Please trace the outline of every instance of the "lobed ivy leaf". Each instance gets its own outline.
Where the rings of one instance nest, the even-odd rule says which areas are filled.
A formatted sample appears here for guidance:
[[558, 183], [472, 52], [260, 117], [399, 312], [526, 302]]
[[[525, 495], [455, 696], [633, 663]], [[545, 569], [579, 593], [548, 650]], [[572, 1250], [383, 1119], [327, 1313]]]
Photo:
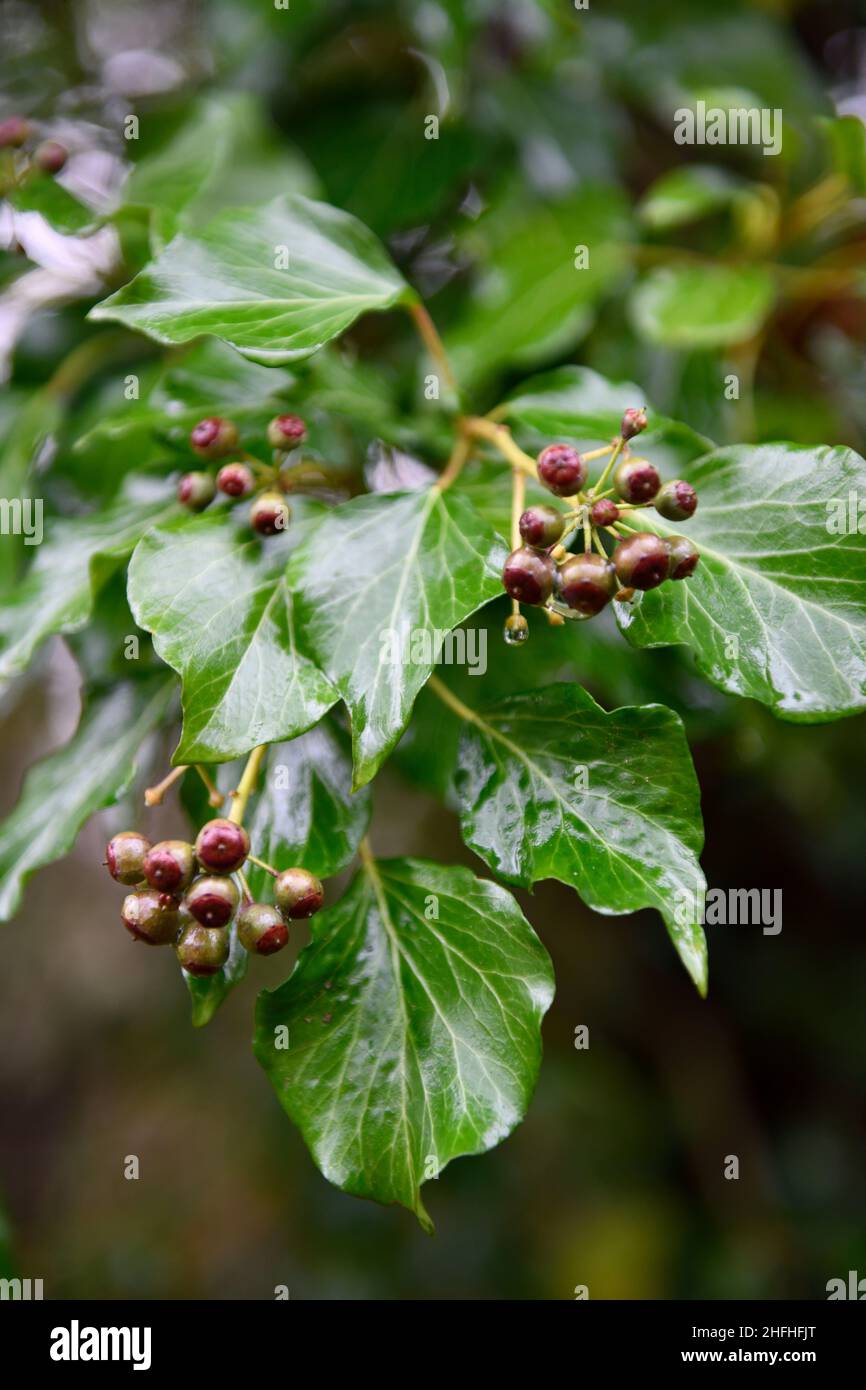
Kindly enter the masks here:
[[163, 343], [184, 343], [205, 333], [221, 338], [254, 361], [276, 366], [309, 355], [348, 328], [362, 313], [409, 302], [414, 296], [373, 234], [348, 213], [298, 195], [283, 195], [264, 206], [226, 211], [213, 218], [204, 229], [177, 235], [130, 283], [90, 310], [90, 318], [119, 321]]
[[505, 556], [502, 544], [465, 499], [435, 486], [427, 490], [361, 496], [333, 510], [289, 561], [289, 585], [295, 597], [298, 630], [302, 640], [345, 702], [351, 713], [355, 788], [370, 781], [405, 729], [416, 695], [430, 675], [447, 633], [501, 590], [501, 571]]
[[349, 1193], [410, 1208], [427, 1231], [433, 1229], [419, 1192], [424, 1181], [436, 1177], [453, 1158], [486, 1151], [506, 1138], [524, 1116], [535, 1082], [541, 1058], [540, 1023], [554, 996], [550, 958], [509, 893], [465, 870], [415, 860], [367, 861], [340, 902], [312, 921], [313, 940], [300, 957], [294, 974], [278, 989], [258, 996], [254, 1050], [289, 1117], [296, 1123], [324, 1177]]
[[[782, 718], [812, 722], [844, 716], [866, 708], [866, 539], [858, 530], [857, 499], [866, 495], [866, 461], [847, 448], [802, 448], [782, 443], [723, 448], [696, 461], [685, 473], [701, 498], [696, 515], [681, 529], [652, 514], [651, 528], [667, 535], [681, 530], [698, 544], [702, 559], [689, 581], [666, 584], [644, 596], [634, 608], [616, 605], [621, 626], [635, 646], [683, 643], [694, 649], [701, 673], [726, 692], [760, 700]], [[849, 529], [854, 497], [854, 531]]]
[[588, 906], [602, 913], [621, 914], [649, 906], [659, 909], [678, 954], [701, 993], [706, 993], [707, 971], [706, 943], [700, 921], [705, 885], [698, 858], [703, 842], [699, 791], [681, 721], [663, 705], [647, 705], [606, 712], [577, 684], [553, 684], [540, 690], [509, 697], [476, 713], [461, 735], [456, 780], [464, 841], [508, 882], [528, 887], [547, 877], [574, 886]]
[[639, 282], [631, 297], [631, 316], [636, 330], [652, 343], [678, 348], [711, 349], [744, 342], [760, 329], [773, 308], [775, 289], [772, 273], [762, 266], [750, 265], [731, 266], [708, 263], [700, 266], [686, 265], [660, 267], [650, 272]]
[[89, 696], [79, 727], [70, 742], [34, 766], [26, 776], [19, 801], [2, 826], [0, 838], [0, 922], [12, 919], [20, 905], [25, 885], [36, 870], [63, 857], [70, 849], [81, 828], [94, 812], [119, 800], [133, 779], [141, 746], [147, 736], [159, 727], [170, 706], [174, 682], [161, 677], [123, 681]]
[[286, 559], [299, 537], [322, 512], [321, 504], [296, 497], [290, 528], [264, 542], [249, 529], [246, 504], [235, 513], [221, 507], [193, 520], [185, 518], [171, 526], [153, 529], [136, 549], [129, 567], [128, 598], [136, 622], [152, 634], [157, 654], [181, 676], [184, 718], [181, 738], [173, 758], [177, 763], [228, 761], [258, 745], [296, 736], [315, 724], [337, 699], [337, 692], [307, 654], [296, 634], [292, 598], [285, 580]]

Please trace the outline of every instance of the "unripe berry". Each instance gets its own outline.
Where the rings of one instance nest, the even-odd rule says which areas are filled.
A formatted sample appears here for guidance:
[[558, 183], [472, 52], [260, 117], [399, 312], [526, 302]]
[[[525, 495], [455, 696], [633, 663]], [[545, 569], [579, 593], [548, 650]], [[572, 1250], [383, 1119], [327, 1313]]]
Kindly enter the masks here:
[[283, 498], [276, 492], [269, 491], [261, 494], [253, 502], [250, 511], [250, 523], [254, 530], [260, 535], [272, 535], [285, 530], [288, 526], [291, 514], [290, 508]]
[[238, 444], [238, 432], [233, 422], [219, 417], [207, 417], [197, 423], [191, 432], [190, 441], [193, 450], [202, 457], [213, 459], [222, 457], [234, 450]]
[[538, 456], [537, 463], [539, 477], [552, 492], [559, 496], [569, 496], [578, 492], [586, 480], [588, 468], [577, 450], [571, 445], [560, 443], [547, 446]]
[[0, 122], [0, 148], [18, 148], [25, 144], [29, 136], [30, 130], [28, 122], [19, 116], [13, 115]]
[[181, 892], [191, 882], [195, 868], [192, 845], [177, 839], [159, 842], [151, 847], [144, 860], [144, 876], [151, 887], [169, 893]]
[[518, 613], [509, 615], [504, 624], [504, 639], [507, 645], [523, 645], [529, 638], [529, 626], [525, 617]]
[[233, 916], [239, 903], [239, 892], [233, 880], [227, 876], [204, 876], [196, 880], [190, 888], [184, 900], [184, 904], [189, 913], [203, 926], [220, 928], [226, 926]]
[[175, 941], [180, 925], [180, 917], [177, 901], [169, 894], [150, 889], [130, 894], [124, 899], [121, 911], [121, 918], [128, 931], [137, 939], [152, 945], [162, 945]]
[[262, 955], [270, 955], [282, 949], [288, 943], [288, 929], [279, 910], [269, 904], [253, 903], [242, 910], [237, 919], [237, 928], [239, 940], [246, 950]]
[[647, 413], [645, 407], [637, 408], [627, 408], [623, 415], [621, 425], [621, 434], [624, 439], [629, 440], [644, 430], [647, 425]]
[[301, 867], [292, 867], [279, 874], [274, 883], [274, 895], [276, 904], [282, 914], [293, 920], [308, 918], [320, 909], [324, 900], [324, 889], [319, 879]]
[[664, 484], [655, 499], [654, 504], [656, 510], [668, 520], [681, 521], [689, 519], [697, 509], [698, 496], [691, 484], [683, 480], [674, 480]]
[[561, 566], [559, 572], [559, 590], [561, 599], [570, 608], [584, 617], [592, 617], [601, 611], [612, 598], [618, 587], [613, 565], [600, 555], [589, 553], [570, 556]]
[[552, 593], [556, 577], [556, 567], [550, 556], [529, 547], [522, 547], [512, 552], [506, 562], [503, 572], [503, 584], [508, 594], [513, 598], [530, 605], [544, 604]]
[[564, 530], [565, 522], [563, 515], [554, 508], [544, 504], [537, 504], [524, 511], [519, 520], [519, 531], [524, 541], [529, 545], [543, 549], [553, 545], [559, 540]]
[[597, 527], [605, 527], [613, 525], [619, 518], [619, 509], [614, 501], [609, 498], [603, 498], [594, 502], [590, 510], [590, 519], [592, 524]]
[[213, 872], [226, 874], [234, 872], [242, 866], [249, 852], [250, 845], [249, 836], [243, 827], [226, 818], [216, 818], [206, 823], [200, 830], [195, 843], [195, 853], [202, 867]]
[[244, 463], [233, 463], [222, 466], [217, 476], [217, 486], [221, 492], [231, 497], [238, 498], [249, 495], [254, 490], [255, 480], [252, 472]]
[[697, 548], [689, 538], [685, 536], [669, 537], [666, 542], [669, 556], [670, 573], [669, 577], [673, 580], [682, 580], [690, 577], [696, 568], [700, 558], [700, 554]]
[[150, 841], [135, 831], [125, 831], [114, 836], [106, 845], [106, 864], [112, 877], [121, 884], [130, 885], [141, 882], [144, 878], [144, 864], [146, 856], [151, 847]]
[[613, 560], [618, 578], [623, 586], [646, 590], [654, 589], [668, 577], [669, 567], [669, 556], [666, 544], [662, 538], [653, 534], [641, 533], [630, 537], [618, 544], [613, 554]]
[[213, 499], [216, 493], [216, 486], [211, 475], [205, 472], [189, 472], [182, 476], [178, 484], [177, 495], [178, 501], [189, 509], [196, 512], [203, 510]]
[[304, 441], [307, 432], [305, 422], [299, 416], [291, 414], [279, 415], [271, 420], [267, 428], [267, 440], [272, 448], [284, 451], [288, 451], [296, 447]]
[[54, 175], [60, 172], [66, 164], [68, 157], [68, 151], [62, 144], [53, 140], [47, 140], [40, 143], [34, 153], [34, 162], [43, 172]]
[[187, 928], [176, 947], [176, 956], [183, 969], [197, 977], [206, 977], [218, 973], [228, 958], [230, 946], [227, 932], [218, 928], [211, 928], [198, 924], [193, 924]]
[[660, 487], [661, 481], [657, 469], [648, 460], [632, 459], [621, 462], [614, 475], [614, 487], [619, 497], [630, 503], [638, 503], [647, 502], [654, 498]]

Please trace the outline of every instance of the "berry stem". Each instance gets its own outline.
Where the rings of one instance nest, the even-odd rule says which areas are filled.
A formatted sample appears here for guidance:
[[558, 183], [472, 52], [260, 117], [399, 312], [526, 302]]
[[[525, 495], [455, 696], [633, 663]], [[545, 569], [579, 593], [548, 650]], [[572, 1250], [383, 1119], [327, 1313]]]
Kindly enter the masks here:
[[165, 792], [187, 771], [188, 765], [178, 765], [159, 783], [146, 789], [144, 793], [145, 804], [150, 807], [161, 804], [163, 800]]
[[537, 476], [536, 466], [532, 458], [521, 449], [512, 438], [510, 429], [506, 426], [481, 417], [468, 417], [463, 422], [463, 428], [470, 435], [487, 441], [493, 444], [499, 452], [511, 465], [529, 476]]
[[616, 446], [616, 442], [582, 454], [581, 456], [586, 463], [602, 457], [610, 453]]
[[224, 803], [225, 797], [218, 789], [205, 768], [200, 765], [195, 765], [195, 770], [204, 784], [209, 794], [209, 805], [215, 809], [219, 809]]
[[584, 553], [590, 552], [592, 547], [591, 540], [591, 525], [588, 514], [585, 511], [582, 520], [582, 524], [584, 547]]
[[594, 526], [591, 528], [592, 534], [592, 538], [598, 552], [606, 561], [609, 558], [600, 537], [598, 530]]
[[[428, 685], [442, 702], [451, 708], [462, 720], [477, 724], [482, 728], [484, 724], [480, 717], [469, 707], [462, 702], [436, 675], [429, 677]], [[361, 851], [363, 858], [363, 847]]]
[[[526, 475], [524, 471], [516, 466], [512, 466], [512, 473], [511, 538], [512, 551], [522, 547], [523, 543], [519, 525], [520, 518], [525, 508], [526, 482]], [[512, 599], [512, 614], [517, 617], [520, 613], [520, 605], [518, 599]]]
[[592, 489], [589, 494], [596, 501], [601, 490], [605, 485], [610, 474], [615, 465], [620, 454], [626, 442], [621, 434], [614, 443], [611, 455], [601, 475]]
[[437, 329], [426, 307], [420, 300], [416, 300], [407, 307], [424, 344], [438, 365], [449, 387], [456, 392], [458, 388], [445, 348]]
[[232, 794], [232, 803], [228, 819], [238, 825], [242, 825], [247, 803], [257, 781], [261, 764], [267, 745], [262, 745], [257, 747], [250, 753], [237, 790]]
[[254, 902], [254, 898], [251, 892], [248, 882], [242, 870], [237, 870], [237, 876], [241, 884], [244, 896], [244, 906], [250, 905]]
[[251, 853], [247, 853], [247, 860], [274, 877], [279, 877], [279, 871], [275, 868]]
[[470, 455], [472, 448], [471, 440], [462, 433], [455, 442], [451, 455], [446, 466], [433, 486], [442, 493], [458, 478], [463, 467]]

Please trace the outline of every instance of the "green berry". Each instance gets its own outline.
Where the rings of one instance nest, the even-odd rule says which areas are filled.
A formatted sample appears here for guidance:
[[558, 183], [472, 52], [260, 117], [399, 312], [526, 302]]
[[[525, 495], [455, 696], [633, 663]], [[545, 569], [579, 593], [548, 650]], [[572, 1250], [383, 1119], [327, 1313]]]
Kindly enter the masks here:
[[614, 566], [600, 555], [589, 553], [570, 556], [559, 568], [559, 591], [562, 601], [583, 617], [592, 617], [599, 613], [610, 601], [618, 587]]
[[176, 939], [181, 922], [177, 901], [170, 895], [150, 888], [141, 892], [129, 894], [124, 900], [121, 911], [121, 918], [125, 926], [133, 937], [152, 945], [168, 944]]
[[216, 493], [216, 485], [211, 475], [205, 472], [190, 472], [183, 475], [178, 485], [177, 494], [178, 501], [190, 510], [197, 512], [203, 510], [213, 499]]
[[503, 572], [503, 584], [508, 594], [516, 600], [531, 605], [539, 605], [545, 603], [552, 593], [556, 577], [556, 567], [549, 555], [529, 547], [522, 547], [512, 552], [506, 562]]
[[279, 874], [274, 883], [274, 895], [276, 904], [282, 914], [293, 920], [310, 917], [321, 908], [324, 898], [324, 889], [319, 879], [301, 867], [292, 867]]
[[239, 940], [246, 950], [261, 955], [268, 955], [278, 952], [288, 943], [288, 929], [279, 909], [268, 904], [252, 903], [243, 909], [236, 920]]
[[202, 457], [213, 459], [223, 457], [238, 447], [238, 432], [233, 422], [219, 417], [207, 417], [196, 424], [190, 435], [190, 442], [194, 451]]
[[144, 878], [144, 864], [146, 856], [151, 847], [150, 841], [136, 831], [125, 831], [114, 836], [106, 846], [106, 864], [112, 877], [118, 882], [125, 885], [139, 884]]
[[232, 918], [238, 906], [239, 900], [239, 891], [233, 880], [227, 876], [203, 876], [195, 880], [185, 896], [184, 903], [185, 907], [201, 926], [212, 928], [224, 928]]
[[226, 818], [214, 818], [201, 828], [195, 842], [195, 854], [204, 869], [223, 874], [233, 873], [243, 865], [250, 848], [249, 836], [243, 827]]
[[144, 876], [150, 886], [163, 892], [172, 893], [182, 892], [191, 882], [195, 869], [195, 864], [192, 844], [178, 840], [166, 840], [153, 845], [148, 851], [144, 861]]
[[222, 967], [228, 958], [230, 946], [227, 932], [219, 928], [209, 927], [196, 923], [187, 927], [176, 947], [177, 959], [184, 970], [195, 977], [206, 977], [216, 974]]
[[654, 589], [668, 577], [670, 561], [666, 543], [661, 537], [648, 533], [641, 533], [630, 537], [618, 544], [613, 553], [613, 561], [617, 576], [623, 586], [646, 590]]
[[541, 549], [545, 549], [555, 544], [563, 534], [565, 523], [565, 517], [553, 507], [545, 504], [537, 504], [524, 511], [519, 520], [520, 535], [527, 544]]
[[578, 492], [586, 480], [588, 468], [578, 451], [572, 446], [564, 443], [558, 443], [547, 446], [539, 455], [537, 461], [539, 479], [557, 496], [570, 496]]
[[630, 407], [624, 412], [621, 424], [621, 435], [625, 440], [629, 440], [647, 428], [647, 413], [644, 407], [638, 408]]
[[686, 536], [669, 537], [666, 542], [669, 558], [670, 576], [671, 580], [682, 580], [690, 577], [696, 568], [700, 558], [700, 553], [692, 541]]
[[253, 502], [250, 511], [250, 524], [257, 533], [269, 536], [285, 530], [288, 526], [291, 514], [289, 506], [280, 494], [272, 491], [261, 493]]
[[684, 480], [675, 480], [663, 484], [654, 501], [655, 509], [666, 519], [674, 521], [683, 521], [689, 519], [697, 509], [698, 497], [692, 485]]
[[661, 484], [660, 476], [653, 464], [646, 460], [638, 459], [631, 459], [621, 462], [614, 475], [614, 487], [619, 497], [630, 503], [641, 503], [650, 501], [656, 496]]

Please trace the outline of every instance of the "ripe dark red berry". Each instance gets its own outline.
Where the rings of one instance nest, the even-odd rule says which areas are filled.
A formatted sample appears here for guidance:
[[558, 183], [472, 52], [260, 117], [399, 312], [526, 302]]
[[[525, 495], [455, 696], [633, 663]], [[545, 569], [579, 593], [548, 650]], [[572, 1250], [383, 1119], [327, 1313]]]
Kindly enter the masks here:
[[614, 501], [609, 498], [602, 498], [595, 502], [590, 509], [590, 519], [592, 524], [597, 527], [605, 527], [613, 525], [619, 518], [619, 509]]
[[213, 872], [226, 874], [234, 872], [242, 866], [249, 852], [250, 845], [249, 836], [244, 828], [225, 818], [215, 818], [204, 825], [199, 832], [195, 844], [195, 853], [202, 867]]
[[700, 559], [700, 554], [697, 548], [689, 538], [685, 536], [669, 537], [666, 543], [668, 548], [670, 570], [669, 577], [673, 580], [684, 580], [692, 575]]
[[118, 882], [125, 885], [140, 883], [144, 878], [144, 864], [146, 856], [151, 847], [150, 841], [135, 831], [126, 831], [115, 835], [106, 845], [106, 864], [112, 877]]
[[279, 415], [271, 420], [267, 428], [267, 440], [272, 448], [287, 451], [295, 448], [305, 440], [307, 431], [305, 422], [301, 417], [291, 414]]
[[556, 576], [556, 567], [549, 555], [528, 547], [522, 547], [510, 553], [503, 571], [503, 584], [508, 594], [516, 600], [531, 605], [544, 604], [553, 592]]
[[238, 937], [245, 949], [260, 955], [270, 955], [282, 949], [288, 943], [288, 929], [279, 910], [269, 904], [253, 903], [243, 909], [237, 920]]
[[192, 885], [184, 898], [184, 905], [200, 925], [207, 927], [224, 927], [233, 917], [239, 902], [239, 892], [233, 880], [228, 877], [215, 875], [198, 878]]
[[548, 445], [538, 456], [537, 464], [539, 477], [552, 492], [559, 496], [569, 496], [578, 492], [586, 480], [588, 468], [578, 452], [573, 446], [562, 443]]
[[621, 424], [621, 434], [624, 439], [628, 440], [634, 437], [645, 429], [647, 425], [647, 413], [644, 407], [638, 408], [630, 407], [624, 412]]
[[655, 588], [668, 577], [670, 560], [666, 544], [662, 538], [653, 534], [644, 533], [631, 536], [618, 544], [612, 556], [617, 576], [624, 587], [631, 587], [646, 591]]
[[68, 151], [62, 144], [53, 140], [47, 140], [40, 143], [34, 153], [34, 162], [43, 172], [54, 175], [60, 172], [66, 164], [68, 157]]
[[254, 530], [261, 535], [272, 535], [285, 530], [288, 526], [291, 514], [289, 506], [278, 492], [267, 491], [258, 496], [252, 504], [250, 511], [250, 522]]
[[128, 931], [137, 939], [152, 945], [167, 944], [175, 940], [181, 923], [177, 901], [170, 895], [151, 888], [138, 893], [129, 894], [124, 900], [121, 911], [121, 918]]
[[217, 476], [217, 486], [221, 492], [231, 497], [238, 498], [249, 495], [254, 490], [255, 480], [252, 472], [244, 463], [233, 463], [222, 466]]
[[559, 591], [561, 599], [570, 608], [584, 617], [592, 617], [601, 611], [611, 599], [619, 586], [612, 563], [597, 554], [585, 553], [571, 556], [562, 563], [559, 572]]
[[218, 928], [208, 927], [198, 924], [191, 924], [184, 932], [176, 947], [176, 956], [182, 968], [192, 975], [199, 977], [211, 976], [220, 970], [228, 958], [230, 946], [227, 932]]
[[656, 510], [667, 519], [675, 521], [683, 521], [689, 519], [697, 509], [698, 496], [691, 484], [683, 480], [674, 480], [664, 484], [655, 498], [654, 505]]
[[560, 539], [565, 527], [565, 517], [552, 506], [537, 504], [524, 511], [519, 520], [519, 531], [524, 541], [529, 545], [540, 548], [546, 548], [553, 545]]
[[324, 889], [319, 879], [301, 867], [292, 867], [280, 873], [274, 882], [274, 895], [276, 904], [282, 914], [293, 920], [308, 918], [320, 909], [324, 900]]
[[651, 501], [660, 489], [661, 481], [657, 469], [648, 460], [632, 459], [621, 462], [614, 475], [614, 487], [619, 497], [630, 503], [641, 503]]
[[214, 459], [225, 456], [238, 446], [238, 432], [233, 422], [219, 417], [207, 417], [197, 423], [191, 432], [190, 441], [193, 450], [202, 457]]
[[203, 510], [213, 499], [216, 493], [216, 486], [210, 474], [203, 472], [189, 472], [182, 476], [178, 484], [177, 495], [178, 501], [189, 509], [196, 512]]
[[0, 122], [0, 148], [18, 148], [25, 144], [29, 136], [30, 130], [28, 122], [19, 116], [13, 115]]
[[150, 848], [144, 860], [144, 876], [151, 887], [169, 893], [181, 892], [191, 882], [195, 868], [192, 844], [178, 840], [168, 840], [157, 843]]

